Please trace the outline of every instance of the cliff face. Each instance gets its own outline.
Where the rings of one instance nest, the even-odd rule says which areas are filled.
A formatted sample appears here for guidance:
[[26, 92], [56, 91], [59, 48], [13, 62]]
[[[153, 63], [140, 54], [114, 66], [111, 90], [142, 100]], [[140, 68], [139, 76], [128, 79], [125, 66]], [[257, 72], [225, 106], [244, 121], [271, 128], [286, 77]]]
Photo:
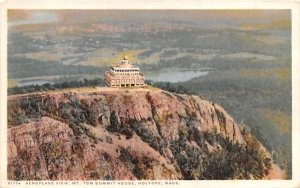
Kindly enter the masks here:
[[[96, 92], [88, 93], [80, 92], [76, 93], [34, 94], [27, 96], [10, 96], [8, 102], [8, 175], [8, 179], [21, 180], [45, 179], [58, 180], [125, 179], [133, 180], [138, 179], [247, 179], [284, 178], [283, 172], [275, 165], [260, 143], [248, 133], [244, 132], [220, 106], [196, 96], [175, 94], [157, 89], [136, 89], [132, 90], [103, 88]], [[274, 174], [274, 168], [277, 173], [270, 178], [270, 174]]]

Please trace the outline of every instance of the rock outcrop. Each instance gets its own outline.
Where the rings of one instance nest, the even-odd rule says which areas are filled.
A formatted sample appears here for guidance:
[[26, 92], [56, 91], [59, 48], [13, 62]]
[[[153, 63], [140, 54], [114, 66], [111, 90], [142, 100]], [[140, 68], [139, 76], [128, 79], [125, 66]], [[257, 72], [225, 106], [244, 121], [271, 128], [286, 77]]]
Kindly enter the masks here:
[[[284, 178], [284, 174], [275, 164], [259, 142], [248, 133], [241, 131], [241, 127], [217, 104], [205, 100], [198, 96], [171, 93], [157, 89], [100, 89], [96, 92], [50, 93], [10, 96], [8, 100], [8, 178], [16, 180], [70, 180], [113, 179], [124, 180], [149, 179], [153, 180], [166, 179], [260, 179], [267, 178]], [[281, 173], [273, 173], [274, 168]], [[270, 177], [270, 173], [278, 175]]]

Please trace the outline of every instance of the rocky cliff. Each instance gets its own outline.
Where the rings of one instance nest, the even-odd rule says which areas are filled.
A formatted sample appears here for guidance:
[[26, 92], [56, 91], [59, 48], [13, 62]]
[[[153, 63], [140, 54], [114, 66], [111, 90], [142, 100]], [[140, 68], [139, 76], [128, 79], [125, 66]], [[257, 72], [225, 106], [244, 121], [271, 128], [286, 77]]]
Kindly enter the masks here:
[[100, 88], [95, 92], [43, 93], [8, 97], [8, 178], [15, 180], [68, 180], [115, 179], [122, 180], [149, 179], [153, 180], [166, 179], [256, 179], [285, 178], [283, 173], [272, 161], [270, 156], [256, 139], [240, 127], [224, 110], [221, 106], [203, 99], [199, 96], [176, 94], [153, 88], [147, 89], [122, 89]]

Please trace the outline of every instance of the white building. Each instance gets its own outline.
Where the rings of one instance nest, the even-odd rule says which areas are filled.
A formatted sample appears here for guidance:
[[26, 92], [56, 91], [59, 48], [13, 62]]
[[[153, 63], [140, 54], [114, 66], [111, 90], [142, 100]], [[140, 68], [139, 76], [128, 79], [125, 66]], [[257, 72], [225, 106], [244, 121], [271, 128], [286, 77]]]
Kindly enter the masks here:
[[138, 87], [143, 86], [145, 85], [144, 80], [144, 75], [140, 73], [140, 69], [139, 68], [134, 66], [128, 62], [128, 57], [124, 55], [124, 58], [118, 66], [112, 66], [110, 71], [106, 71], [104, 77], [105, 83], [106, 81], [107, 86], [112, 87]]

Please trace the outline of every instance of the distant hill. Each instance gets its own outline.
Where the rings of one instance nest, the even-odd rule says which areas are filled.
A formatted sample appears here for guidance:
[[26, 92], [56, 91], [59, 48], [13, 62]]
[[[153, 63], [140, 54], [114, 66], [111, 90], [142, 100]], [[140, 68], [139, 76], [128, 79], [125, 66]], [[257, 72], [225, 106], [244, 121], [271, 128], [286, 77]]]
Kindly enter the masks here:
[[104, 179], [108, 180], [143, 179], [155, 180], [178, 179], [286, 179], [285, 173], [274, 164], [270, 155], [264, 148], [261, 143], [237, 124], [219, 105], [194, 95], [178, 94], [154, 88], [126, 89], [99, 88], [89, 92], [69, 92], [20, 95], [12, 95], [8, 97], [8, 179], [15, 180], [79, 180]]

